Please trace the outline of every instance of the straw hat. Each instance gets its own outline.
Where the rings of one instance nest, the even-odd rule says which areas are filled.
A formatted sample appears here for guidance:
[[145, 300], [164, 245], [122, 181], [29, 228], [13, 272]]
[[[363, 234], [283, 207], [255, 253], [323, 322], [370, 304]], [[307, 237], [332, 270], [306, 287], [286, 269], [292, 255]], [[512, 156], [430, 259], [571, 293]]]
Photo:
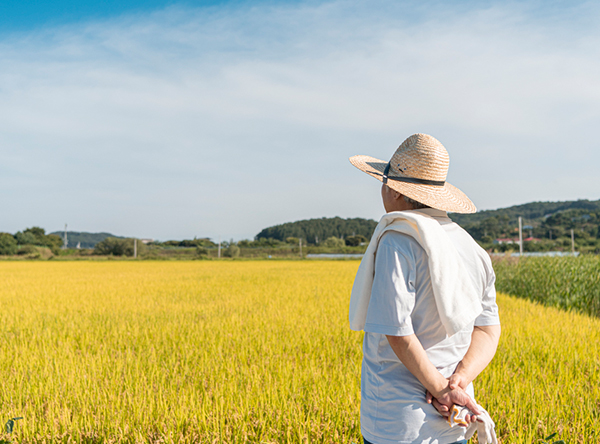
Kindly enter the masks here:
[[399, 147], [393, 155], [390, 161], [386, 162], [369, 156], [362, 155], [354, 156], [349, 159], [354, 166], [381, 181], [399, 193], [433, 208], [458, 213], [476, 213], [476, 208], [467, 196], [457, 188], [446, 182], [446, 178], [449, 164], [449, 156], [443, 145], [434, 137], [424, 134], [414, 134], [406, 139]]

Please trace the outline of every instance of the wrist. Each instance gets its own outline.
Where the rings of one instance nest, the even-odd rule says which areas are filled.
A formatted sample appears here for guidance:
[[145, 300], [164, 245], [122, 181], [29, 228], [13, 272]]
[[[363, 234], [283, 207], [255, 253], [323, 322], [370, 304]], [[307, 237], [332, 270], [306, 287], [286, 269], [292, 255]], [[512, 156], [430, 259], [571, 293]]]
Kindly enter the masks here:
[[432, 387], [428, 388], [433, 397], [437, 399], [441, 398], [445, 394], [450, 391], [449, 381], [440, 374], [440, 377], [435, 380]]
[[470, 373], [461, 361], [457, 367], [454, 373], [451, 377], [458, 385], [458, 386], [464, 390], [471, 383], [473, 379]]

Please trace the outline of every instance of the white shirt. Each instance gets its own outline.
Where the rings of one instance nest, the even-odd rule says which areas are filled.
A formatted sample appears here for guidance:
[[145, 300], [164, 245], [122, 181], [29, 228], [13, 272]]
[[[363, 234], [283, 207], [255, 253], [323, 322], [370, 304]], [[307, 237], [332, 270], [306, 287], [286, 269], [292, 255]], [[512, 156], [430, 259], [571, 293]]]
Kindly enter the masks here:
[[[375, 259], [375, 273], [365, 326], [361, 386], [361, 430], [366, 439], [376, 444], [420, 443], [429, 444], [445, 444], [464, 439], [465, 428], [450, 428], [446, 420], [425, 399], [425, 388], [399, 360], [391, 348], [385, 335], [404, 336], [415, 333], [423, 346], [430, 361], [446, 378], [451, 375], [469, 348], [473, 326], [496, 325], [500, 324], [495, 297], [495, 277], [489, 256], [464, 230], [450, 220], [444, 211], [430, 209], [417, 210], [435, 218], [442, 226], [456, 248], [472, 279], [473, 284], [481, 297], [483, 312], [471, 325], [449, 338], [438, 314], [430, 281], [428, 259], [426, 253], [416, 240], [407, 235], [392, 231], [384, 234], [380, 240]], [[473, 388], [471, 384], [466, 391], [474, 398]]]

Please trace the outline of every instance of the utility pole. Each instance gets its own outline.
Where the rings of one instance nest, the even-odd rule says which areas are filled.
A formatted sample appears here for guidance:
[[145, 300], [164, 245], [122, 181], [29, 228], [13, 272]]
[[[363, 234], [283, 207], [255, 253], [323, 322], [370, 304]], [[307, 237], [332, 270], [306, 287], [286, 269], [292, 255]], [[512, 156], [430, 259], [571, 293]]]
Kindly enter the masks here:
[[138, 239], [134, 238], [134, 258], [137, 258], [137, 240]]
[[300, 256], [302, 259], [302, 238], [299, 238], [299, 248]]
[[575, 254], [575, 250], [574, 235], [574, 229], [571, 229], [571, 234], [572, 248], [572, 252], [573, 256]]
[[67, 225], [65, 222], [64, 234], [63, 245], [62, 249], [65, 250], [68, 248], [67, 230]]
[[522, 228], [522, 217], [519, 216], [518, 220], [519, 224], [519, 244], [520, 256], [524, 255], [523, 254], [523, 247]]

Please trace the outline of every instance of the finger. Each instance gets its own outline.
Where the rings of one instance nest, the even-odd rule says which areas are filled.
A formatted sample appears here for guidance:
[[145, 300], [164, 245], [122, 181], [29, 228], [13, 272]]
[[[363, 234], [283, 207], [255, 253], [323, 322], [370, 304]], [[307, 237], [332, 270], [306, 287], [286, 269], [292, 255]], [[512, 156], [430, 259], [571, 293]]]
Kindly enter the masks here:
[[470, 396], [468, 396], [468, 400], [465, 406], [470, 410], [476, 415], [482, 414], [481, 413], [477, 405], [474, 401]]
[[428, 404], [431, 404], [433, 399], [433, 398], [432, 394], [428, 391], [426, 393], [426, 400]]
[[440, 403], [435, 399], [432, 400], [433, 405], [436, 409], [441, 414], [444, 416], [448, 416], [449, 409], [447, 406]]

